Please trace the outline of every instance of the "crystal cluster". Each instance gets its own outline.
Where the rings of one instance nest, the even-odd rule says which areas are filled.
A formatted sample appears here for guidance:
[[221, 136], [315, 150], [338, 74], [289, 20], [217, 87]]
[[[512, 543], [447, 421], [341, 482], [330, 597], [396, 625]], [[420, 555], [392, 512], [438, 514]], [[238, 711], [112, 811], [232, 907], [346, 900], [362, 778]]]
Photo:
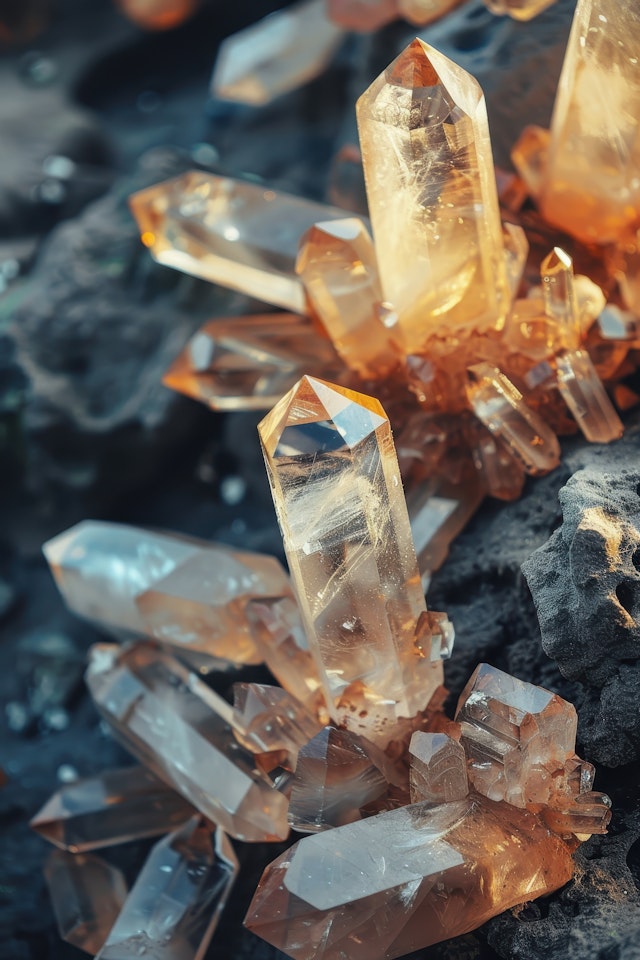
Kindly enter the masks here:
[[[62, 936], [105, 960], [148, 954], [163, 960], [201, 960], [238, 868], [229, 838], [263, 843], [287, 839], [290, 828], [306, 835], [266, 869], [245, 919], [248, 927], [293, 958], [385, 960], [469, 930], [504, 909], [556, 889], [572, 877], [572, 853], [581, 839], [606, 830], [610, 803], [592, 789], [594, 769], [575, 755], [576, 712], [570, 704], [550, 692], [481, 664], [461, 696], [455, 722], [443, 713], [442, 660], [452, 654], [453, 628], [445, 614], [427, 610], [388, 418], [378, 400], [306, 375], [274, 407], [258, 427], [292, 580], [273, 559], [105, 522], [81, 524], [44, 545], [53, 573], [69, 606], [124, 641], [93, 646], [86, 678], [95, 705], [114, 734], [143, 766], [114, 770], [62, 787], [32, 820], [34, 829], [57, 846], [45, 868]], [[228, 659], [236, 649], [244, 663], [264, 660], [283, 686], [238, 682], [225, 698], [188, 666], [190, 656], [220, 667], [223, 649]], [[119, 871], [92, 851], [162, 833], [128, 895]]]

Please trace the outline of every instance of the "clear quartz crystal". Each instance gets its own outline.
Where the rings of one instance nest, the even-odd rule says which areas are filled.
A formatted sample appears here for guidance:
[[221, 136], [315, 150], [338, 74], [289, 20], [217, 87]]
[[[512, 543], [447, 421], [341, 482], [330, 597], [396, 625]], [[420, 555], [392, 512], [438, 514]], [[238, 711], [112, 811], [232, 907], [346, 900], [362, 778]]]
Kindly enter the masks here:
[[412, 735], [409, 749], [411, 802], [415, 803], [425, 800], [436, 804], [462, 800], [466, 797], [469, 791], [465, 751], [461, 744], [446, 734], [417, 731]]

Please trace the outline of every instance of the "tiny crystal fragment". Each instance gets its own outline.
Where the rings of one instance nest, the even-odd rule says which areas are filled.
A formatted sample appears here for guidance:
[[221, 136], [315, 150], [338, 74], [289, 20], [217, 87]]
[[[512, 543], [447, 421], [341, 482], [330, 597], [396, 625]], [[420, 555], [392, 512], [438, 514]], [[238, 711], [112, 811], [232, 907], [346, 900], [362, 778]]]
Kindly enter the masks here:
[[172, 657], [145, 643], [121, 650], [112, 644], [92, 647], [86, 682], [98, 709], [127, 748], [140, 760], [185, 797], [203, 814], [236, 838], [255, 842], [285, 838], [288, 832], [286, 798], [271, 786], [266, 776], [257, 770], [252, 754], [240, 746], [232, 732], [233, 710], [229, 705]]
[[618, 241], [638, 226], [640, 207], [640, 180], [636, 174], [640, 165], [640, 141], [637, 118], [640, 113], [640, 73], [637, 68], [637, 54], [640, 41], [640, 8], [635, 0], [619, 0], [614, 8], [609, 0], [578, 0], [553, 112], [547, 166], [540, 201], [542, 213], [547, 221], [586, 242], [602, 244]]
[[574, 797], [565, 797], [552, 806], [547, 806], [541, 811], [541, 815], [546, 825], [557, 834], [566, 837], [573, 835], [582, 836], [589, 836], [595, 834], [604, 834], [611, 819], [611, 800], [607, 795], [599, 792], [590, 791]]
[[166, 30], [174, 28], [187, 19], [194, 13], [199, 5], [199, 0], [116, 0], [117, 4], [130, 20], [148, 30]]
[[582, 349], [562, 352], [556, 357], [558, 387], [562, 396], [587, 440], [597, 443], [607, 443], [619, 438], [623, 432], [623, 426], [608, 396], [600, 378], [588, 353]]
[[381, 321], [378, 310], [383, 300], [373, 243], [362, 221], [356, 217], [316, 224], [303, 236], [296, 267], [315, 311], [340, 355], [348, 366], [364, 376], [379, 376], [398, 362], [401, 350], [398, 336]]
[[409, 748], [410, 758], [410, 775], [411, 803], [417, 803], [424, 800], [437, 804], [463, 800], [469, 793], [465, 751], [461, 744], [446, 734], [416, 731], [412, 736]]
[[78, 614], [108, 627], [152, 636], [166, 644], [238, 662], [257, 663], [261, 659], [251, 638], [248, 624], [243, 612], [250, 598], [262, 596], [292, 596], [288, 579], [277, 559], [266, 555], [233, 550], [225, 546], [108, 522], [85, 521], [47, 542], [43, 549], [58, 585], [69, 608]]
[[560, 450], [557, 437], [536, 412], [527, 406], [518, 390], [500, 370], [489, 363], [481, 363], [469, 368], [470, 381], [467, 392], [470, 404], [479, 420], [494, 434], [500, 437], [522, 464], [527, 473], [534, 474], [546, 473], [558, 465], [560, 458]]
[[127, 768], [107, 770], [93, 777], [72, 782], [61, 787], [30, 822], [31, 827], [56, 846], [77, 853], [153, 836], [170, 831], [193, 815], [193, 807], [145, 768], [137, 766]]
[[418, 649], [433, 662], [440, 660], [448, 659], [451, 655], [455, 637], [455, 632], [452, 624], [445, 613], [428, 610], [421, 613], [416, 629], [416, 637], [415, 642]]
[[224, 40], [219, 51], [211, 84], [211, 92], [214, 97], [259, 106], [263, 105], [311, 80], [325, 69], [343, 36], [343, 31], [329, 19], [325, 10], [325, 0], [305, 0], [268, 16]]
[[260, 767], [267, 772], [280, 765], [291, 772], [295, 769], [299, 750], [318, 732], [320, 725], [295, 698], [280, 687], [254, 683], [238, 683], [234, 685], [233, 729], [237, 740], [255, 755]]
[[360, 808], [376, 799], [387, 790], [387, 783], [384, 776], [374, 764], [357, 737], [347, 731], [327, 726], [304, 746], [300, 751], [291, 791], [289, 810], [289, 822], [292, 828], [300, 832], [316, 832], [360, 819]]
[[356, 107], [368, 197], [384, 297], [395, 306], [408, 351], [419, 351], [435, 330], [492, 330], [502, 326], [509, 302], [502, 233], [484, 97], [475, 79], [431, 47], [416, 38], [361, 97]]
[[144, 244], [158, 262], [297, 313], [305, 313], [305, 297], [302, 284], [295, 274], [295, 264], [300, 236], [316, 222], [344, 218], [344, 211], [265, 188], [259, 185], [197, 171], [193, 171], [133, 194], [129, 201]]
[[238, 862], [227, 837], [218, 829], [213, 835], [211, 828], [198, 816], [156, 844], [149, 855], [127, 899], [96, 960], [137, 960], [140, 956], [159, 960], [201, 960], [204, 956], [238, 871]]
[[572, 259], [563, 249], [556, 247], [543, 261], [540, 269], [543, 295], [546, 313], [557, 325], [560, 345], [568, 349], [575, 349], [579, 346], [581, 329], [579, 320], [577, 300], [575, 292]]
[[44, 867], [44, 874], [50, 896], [57, 925], [61, 938], [67, 942], [93, 956], [98, 952], [103, 945], [127, 897], [127, 887], [121, 871], [97, 856], [86, 854], [76, 854], [55, 850], [49, 854]]
[[443, 16], [461, 4], [464, 0], [397, 0], [397, 8], [400, 15], [411, 23], [419, 26], [423, 26], [436, 20]]
[[283, 539], [312, 654], [321, 671], [328, 707], [333, 719], [377, 742], [391, 739], [393, 722], [423, 710], [442, 681], [442, 666], [427, 659], [415, 645], [415, 628], [425, 605], [400, 477], [388, 420], [378, 400], [305, 376], [260, 423], [259, 430]]
[[493, 13], [497, 15], [507, 15], [516, 20], [523, 21], [527, 21], [532, 19], [552, 5], [557, 0], [483, 0], [488, 9]]
[[190, 340], [163, 377], [164, 385], [202, 402], [216, 410], [232, 410], [269, 409], [305, 373], [332, 378], [338, 376], [343, 366], [330, 342], [320, 337], [309, 319], [292, 314], [262, 314], [211, 320], [205, 324]]
[[569, 880], [574, 872], [570, 848], [529, 812], [476, 795], [471, 799], [434, 806], [429, 801], [412, 805], [304, 838], [266, 868], [245, 920], [246, 927], [296, 960], [388, 960], [473, 929], [501, 911], [557, 889]]

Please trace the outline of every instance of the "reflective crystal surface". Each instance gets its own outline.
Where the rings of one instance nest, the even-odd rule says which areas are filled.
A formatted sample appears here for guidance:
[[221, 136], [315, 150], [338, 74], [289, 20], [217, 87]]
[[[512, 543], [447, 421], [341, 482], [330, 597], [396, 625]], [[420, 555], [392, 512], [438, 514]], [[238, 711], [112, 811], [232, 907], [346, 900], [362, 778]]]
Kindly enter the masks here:
[[190, 339], [162, 379], [166, 386], [202, 402], [215, 410], [235, 410], [268, 409], [305, 373], [326, 377], [337, 377], [343, 366], [329, 340], [319, 337], [309, 319], [292, 314], [262, 314], [216, 319], [208, 322]]
[[343, 36], [343, 31], [326, 15], [325, 0], [306, 0], [270, 15], [224, 40], [220, 47], [211, 84], [211, 91], [214, 97], [259, 106], [311, 80], [325, 69]]
[[237, 740], [255, 755], [259, 767], [268, 772], [279, 766], [291, 771], [295, 769], [299, 750], [320, 730], [320, 723], [292, 696], [280, 687], [254, 683], [236, 683], [234, 687], [233, 728]]
[[509, 302], [502, 233], [484, 97], [475, 79], [427, 44], [416, 38], [361, 97], [356, 107], [369, 205], [384, 296], [398, 311], [399, 323], [409, 351], [419, 350], [435, 330], [492, 330], [502, 325]]
[[395, 719], [412, 716], [424, 708], [442, 680], [442, 665], [430, 662], [415, 645], [416, 623], [425, 606], [399, 471], [388, 420], [378, 400], [305, 376], [258, 426], [284, 544], [311, 650], [319, 667], [331, 715], [338, 722], [376, 741], [388, 740]]
[[44, 873], [60, 937], [67, 942], [93, 956], [100, 950], [125, 901], [127, 894], [126, 883], [121, 871], [97, 856], [86, 854], [74, 854], [54, 849], [49, 855], [44, 865]]
[[409, 749], [410, 759], [410, 780], [411, 802], [429, 801], [436, 804], [462, 800], [466, 797], [469, 791], [465, 752], [463, 746], [447, 734], [416, 731], [412, 736]]
[[592, 442], [607, 443], [622, 436], [623, 425], [611, 402], [589, 355], [585, 350], [574, 350], [560, 353], [556, 359], [559, 390], [585, 437]]
[[103, 947], [97, 955], [97, 960], [138, 960], [141, 956], [156, 960], [203, 960], [210, 941], [238, 870], [238, 863], [230, 843], [220, 830], [215, 831], [198, 817], [194, 817], [185, 825], [156, 844], [149, 855]]
[[150, 644], [139, 644], [122, 651], [111, 644], [92, 647], [87, 683], [97, 708], [126, 747], [142, 762], [179, 792], [203, 814], [238, 839], [257, 842], [285, 838], [288, 832], [286, 798], [272, 787], [266, 776], [256, 769], [253, 755], [239, 745], [232, 731], [233, 713], [231, 706], [173, 658]]
[[106, 770], [93, 777], [79, 780], [61, 786], [31, 821], [30, 826], [55, 845], [74, 853], [87, 851], [165, 833], [186, 821], [194, 812], [192, 806], [144, 767], [135, 766], [121, 769]]
[[294, 269], [299, 239], [316, 221], [343, 218], [344, 212], [331, 207], [275, 191], [259, 185], [197, 171], [193, 171], [138, 192], [130, 196], [130, 205], [144, 243], [158, 262], [297, 313], [305, 313], [304, 291]]

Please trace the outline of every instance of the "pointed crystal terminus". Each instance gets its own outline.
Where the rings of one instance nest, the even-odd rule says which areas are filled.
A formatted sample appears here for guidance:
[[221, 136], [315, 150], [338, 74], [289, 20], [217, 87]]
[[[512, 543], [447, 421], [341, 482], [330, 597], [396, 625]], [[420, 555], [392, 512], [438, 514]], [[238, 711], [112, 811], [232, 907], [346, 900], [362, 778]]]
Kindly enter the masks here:
[[233, 317], [212, 320], [203, 325], [189, 341], [163, 377], [163, 383], [168, 387], [202, 402], [215, 410], [268, 410], [306, 372], [325, 378], [339, 379], [344, 368], [329, 340], [319, 336], [309, 318], [280, 313]]
[[236, 838], [252, 842], [283, 839], [288, 835], [287, 801], [255, 767], [253, 755], [238, 743], [232, 731], [233, 713], [231, 706], [169, 655], [145, 642], [122, 650], [113, 645], [97, 645], [92, 648], [86, 682], [97, 708], [129, 751], [182, 795], [205, 816]]
[[574, 874], [570, 847], [549, 831], [531, 813], [475, 795], [470, 799], [433, 806], [430, 802], [411, 805], [302, 839], [266, 868], [244, 923], [249, 929], [296, 960], [388, 960], [473, 929], [497, 913], [561, 887]]
[[75, 853], [88, 851], [169, 832], [194, 814], [193, 807], [181, 796], [143, 767], [134, 766], [126, 768], [107, 770], [94, 777], [81, 780], [62, 786], [31, 821], [30, 826], [48, 840], [57, 846]]
[[640, 43], [640, 8], [634, 0], [621, 0], [613, 6], [609, 0], [578, 0], [553, 112], [547, 168], [539, 204], [546, 220], [584, 241], [604, 244], [620, 240], [638, 225], [640, 209], [640, 182], [637, 173], [640, 163], [640, 139], [637, 128], [637, 118], [640, 113], [640, 73], [636, 62]]
[[461, 800], [465, 798], [469, 791], [465, 751], [461, 744], [446, 734], [417, 731], [412, 736], [409, 747], [410, 759], [410, 786], [412, 803], [427, 801], [438, 804]]
[[485, 103], [482, 91], [473, 77], [431, 47], [416, 38], [361, 97], [356, 107], [369, 205], [384, 296], [396, 308], [408, 351], [420, 350], [434, 330], [447, 329], [484, 331], [501, 327], [510, 302], [503, 241]]
[[148, 956], [154, 960], [201, 960], [204, 956], [238, 871], [238, 863], [230, 843], [222, 831], [215, 831], [198, 817], [194, 817], [183, 826], [157, 843], [149, 855], [103, 947], [97, 955], [97, 960], [120, 960]]
[[501, 371], [489, 363], [481, 363], [469, 368], [470, 380], [467, 393], [470, 404], [477, 417], [491, 432], [502, 439], [527, 472], [534, 475], [545, 473], [555, 468], [560, 460], [560, 447], [556, 436], [537, 413], [527, 406], [519, 391]]
[[310, 81], [325, 68], [343, 37], [343, 30], [326, 16], [325, 0], [304, 0], [286, 9], [271, 14], [223, 41], [219, 51], [211, 83], [211, 95], [218, 98], [258, 106], [268, 103], [277, 97]]
[[287, 556], [311, 650], [320, 671], [330, 713], [336, 721], [378, 742], [391, 739], [393, 721], [422, 711], [443, 679], [441, 663], [431, 663], [415, 645], [416, 624], [425, 604], [389, 422], [378, 400], [305, 376], [258, 426]]
[[122, 872], [101, 858], [88, 854], [74, 854], [54, 849], [49, 855], [44, 865], [44, 874], [51, 900], [58, 930], [63, 940], [93, 956], [100, 950], [127, 897], [127, 888]]
[[577, 298], [575, 291], [572, 259], [561, 247], [555, 247], [541, 263], [540, 274], [546, 315], [557, 323], [560, 342], [567, 349], [577, 349], [580, 344], [580, 325]]
[[345, 211], [274, 191], [251, 183], [194, 171], [153, 186], [132, 195], [129, 202], [144, 243], [158, 262], [297, 313], [305, 313], [304, 291], [294, 269], [299, 237], [317, 221], [343, 218]]
[[261, 659], [251, 638], [243, 608], [255, 596], [292, 596], [288, 578], [277, 559], [265, 555], [233, 550], [226, 546], [176, 535], [162, 534], [124, 525], [86, 520], [47, 542], [43, 549], [63, 597], [72, 611], [109, 628], [148, 635], [164, 643], [236, 662], [258, 663]]

